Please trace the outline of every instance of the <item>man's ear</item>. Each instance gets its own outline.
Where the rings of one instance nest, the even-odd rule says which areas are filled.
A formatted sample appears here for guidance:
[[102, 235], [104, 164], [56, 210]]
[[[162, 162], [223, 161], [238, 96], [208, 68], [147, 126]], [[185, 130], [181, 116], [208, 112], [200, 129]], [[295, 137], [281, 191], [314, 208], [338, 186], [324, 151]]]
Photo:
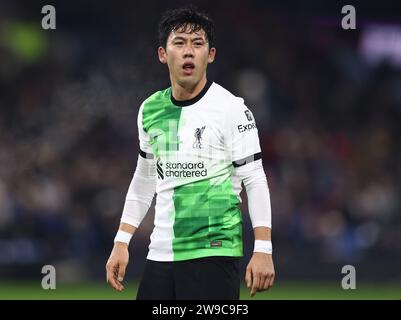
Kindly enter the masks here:
[[208, 56], [208, 63], [212, 63], [214, 61], [216, 53], [216, 48], [212, 47], [213, 48], [210, 48]]
[[160, 46], [158, 49], [158, 53], [159, 61], [164, 64], [168, 63], [167, 62], [166, 52], [164, 48]]

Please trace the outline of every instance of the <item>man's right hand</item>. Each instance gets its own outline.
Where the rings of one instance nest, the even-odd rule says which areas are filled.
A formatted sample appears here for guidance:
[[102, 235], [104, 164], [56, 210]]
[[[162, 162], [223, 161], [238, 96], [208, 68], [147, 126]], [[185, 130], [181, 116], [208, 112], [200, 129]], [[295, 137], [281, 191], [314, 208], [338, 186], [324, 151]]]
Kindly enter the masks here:
[[108, 260], [106, 264], [106, 275], [107, 281], [112, 287], [118, 291], [124, 290], [124, 286], [121, 284], [123, 280], [125, 275], [125, 271], [128, 264], [129, 259], [128, 244], [121, 242], [115, 242], [113, 249]]

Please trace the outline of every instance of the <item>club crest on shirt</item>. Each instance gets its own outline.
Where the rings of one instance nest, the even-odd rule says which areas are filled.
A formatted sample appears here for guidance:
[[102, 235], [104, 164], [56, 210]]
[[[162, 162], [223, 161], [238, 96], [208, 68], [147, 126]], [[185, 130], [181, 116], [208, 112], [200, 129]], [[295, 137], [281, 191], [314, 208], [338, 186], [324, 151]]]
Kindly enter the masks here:
[[195, 133], [194, 135], [196, 140], [195, 141], [193, 144], [193, 148], [196, 149], [201, 149], [202, 147], [202, 142], [201, 144], [202, 139], [202, 135], [204, 131], [205, 127], [204, 125], [203, 127], [195, 129]]

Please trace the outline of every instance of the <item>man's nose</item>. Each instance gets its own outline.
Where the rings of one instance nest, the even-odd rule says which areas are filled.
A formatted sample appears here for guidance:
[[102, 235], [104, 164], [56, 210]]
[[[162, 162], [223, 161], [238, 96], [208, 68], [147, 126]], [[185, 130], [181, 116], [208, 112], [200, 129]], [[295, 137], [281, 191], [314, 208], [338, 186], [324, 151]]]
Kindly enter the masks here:
[[184, 49], [183, 56], [184, 54], [184, 58], [192, 57], [193, 59], [194, 55], [194, 51], [192, 45], [186, 45]]

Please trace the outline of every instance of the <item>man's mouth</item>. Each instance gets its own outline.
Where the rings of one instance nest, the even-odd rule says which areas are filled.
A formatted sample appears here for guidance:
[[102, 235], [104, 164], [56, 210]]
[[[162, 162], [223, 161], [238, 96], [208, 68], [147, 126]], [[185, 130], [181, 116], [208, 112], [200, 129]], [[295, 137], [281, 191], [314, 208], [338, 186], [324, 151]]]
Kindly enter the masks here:
[[184, 69], [186, 73], [192, 73], [192, 72], [195, 67], [195, 65], [193, 63], [189, 62], [183, 64], [183, 69]]

